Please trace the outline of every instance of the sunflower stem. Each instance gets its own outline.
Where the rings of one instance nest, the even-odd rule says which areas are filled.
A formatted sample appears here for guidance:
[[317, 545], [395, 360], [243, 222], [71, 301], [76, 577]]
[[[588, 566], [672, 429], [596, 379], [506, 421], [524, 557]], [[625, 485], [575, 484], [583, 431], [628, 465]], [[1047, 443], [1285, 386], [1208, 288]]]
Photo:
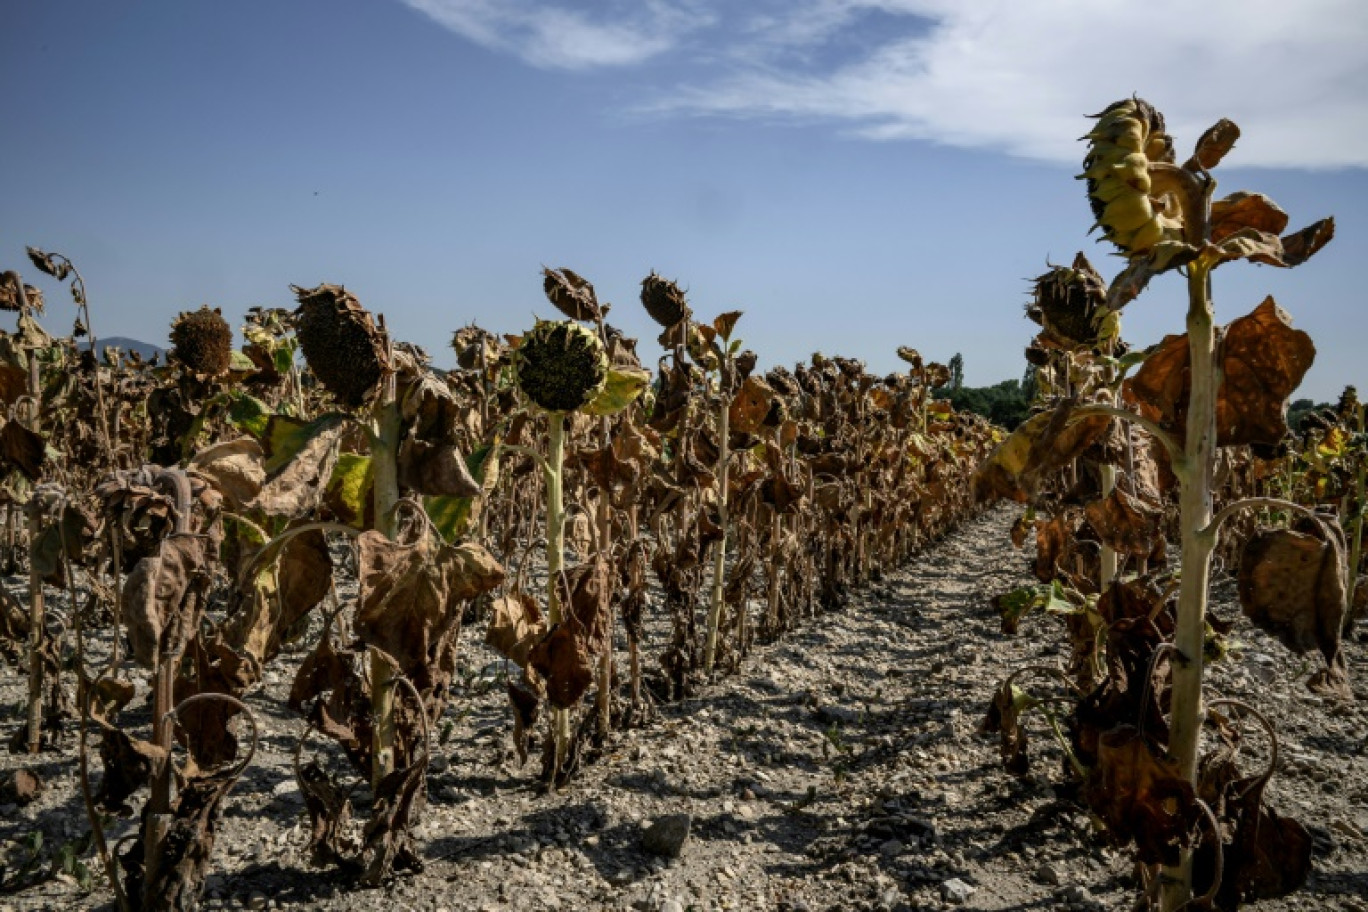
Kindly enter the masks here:
[[[1204, 635], [1213, 537], [1203, 534], [1212, 520], [1212, 483], [1217, 445], [1216, 396], [1220, 381], [1213, 308], [1210, 292], [1210, 267], [1201, 259], [1191, 265], [1188, 276], [1189, 306], [1187, 322], [1191, 371], [1191, 389], [1188, 406], [1184, 461], [1177, 471], [1180, 482], [1180, 521], [1182, 533], [1182, 571], [1174, 645], [1178, 654], [1173, 664], [1169, 752], [1183, 777], [1196, 786], [1201, 716]], [[1192, 851], [1184, 848], [1177, 864], [1165, 867], [1161, 893], [1161, 908], [1166, 912], [1175, 912], [1190, 901], [1192, 886]]]

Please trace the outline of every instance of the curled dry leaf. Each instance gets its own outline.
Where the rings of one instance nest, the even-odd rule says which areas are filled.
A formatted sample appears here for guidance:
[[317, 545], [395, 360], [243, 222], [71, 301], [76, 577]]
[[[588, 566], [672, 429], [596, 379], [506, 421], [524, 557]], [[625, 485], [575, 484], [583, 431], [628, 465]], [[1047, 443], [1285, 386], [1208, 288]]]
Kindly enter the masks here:
[[1231, 150], [1240, 136], [1240, 129], [1235, 123], [1223, 117], [1215, 124], [1202, 134], [1198, 141], [1192, 159], [1184, 166], [1190, 170], [1200, 169], [1207, 170], [1215, 168]]
[[267, 477], [258, 495], [248, 506], [271, 516], [293, 517], [303, 515], [318, 505], [337, 462], [341, 437], [345, 430], [344, 419], [334, 414], [306, 424], [279, 416], [272, 416], [269, 422], [265, 449]]
[[162, 842], [156, 881], [144, 883], [143, 861], [146, 849], [141, 838], [119, 859], [128, 874], [127, 883], [130, 895], [139, 895], [134, 885], [140, 886], [144, 908], [167, 909], [196, 908], [209, 870], [210, 858], [222, 812], [224, 799], [237, 778], [236, 773], [230, 772], [205, 776], [191, 776], [179, 786], [173, 809], [171, 825]]
[[358, 638], [395, 658], [400, 670], [426, 698], [438, 684], [448, 682], [454, 669], [455, 642], [461, 622], [461, 603], [496, 588], [504, 579], [503, 567], [481, 546], [470, 542], [454, 547], [426, 535], [413, 545], [391, 542], [378, 532], [368, 531], [358, 538], [359, 597], [354, 626]]
[[527, 668], [529, 651], [546, 634], [546, 624], [539, 605], [534, 597], [517, 588], [507, 595], [494, 600], [491, 611], [490, 623], [486, 633], [485, 643], [520, 667]]
[[1104, 822], [1113, 838], [1122, 845], [1134, 840], [1139, 860], [1149, 864], [1176, 864], [1181, 850], [1192, 845], [1201, 817], [1194, 788], [1181, 773], [1176, 762], [1164, 756], [1134, 726], [1122, 725], [1101, 736], [1097, 760], [1082, 790], [1083, 799]]
[[155, 554], [139, 561], [126, 581], [123, 600], [125, 621], [133, 656], [144, 668], [155, 668], [163, 653], [180, 653], [197, 630], [202, 603], [194, 591], [207, 586], [205, 539], [196, 535], [176, 534], [162, 541]]
[[1211, 211], [1211, 241], [1217, 243], [1243, 229], [1252, 229], [1277, 236], [1286, 228], [1289, 220], [1288, 215], [1270, 199], [1262, 194], [1239, 191], [1213, 203]]
[[546, 682], [547, 699], [556, 707], [567, 708], [576, 704], [594, 681], [594, 659], [607, 645], [608, 631], [607, 605], [612, 583], [611, 568], [606, 560], [599, 559], [575, 568], [562, 575], [559, 585], [564, 615], [562, 621], [529, 652], [529, 663]]
[[187, 468], [204, 479], [221, 494], [226, 509], [239, 513], [259, 495], [266, 478], [264, 463], [264, 453], [259, 443], [251, 437], [243, 437], [210, 445], [190, 458]]
[[1105, 415], [1091, 416], [1069, 423], [1076, 402], [1066, 401], [1054, 409], [1034, 415], [1010, 434], [993, 452], [975, 474], [973, 482], [975, 496], [981, 500], [1004, 498], [1025, 502], [1034, 497], [1048, 476], [1071, 461], [1090, 445], [1106, 433], [1112, 419]]
[[[1295, 819], [1281, 817], [1263, 802], [1269, 775], [1242, 778], [1234, 760], [1234, 747], [1222, 747], [1203, 758], [1198, 777], [1201, 796], [1222, 823], [1222, 876], [1213, 907], [1232, 912], [1243, 904], [1285, 896], [1301, 887], [1310, 875], [1313, 841], [1307, 829]], [[1206, 840], [1194, 855], [1194, 889], [1200, 894], [1208, 893], [1214, 873], [1215, 852]]]
[[321, 603], [331, 589], [333, 565], [326, 539], [321, 531], [311, 531], [296, 535], [288, 541], [273, 564], [262, 568], [255, 580], [248, 580], [238, 587], [229, 616], [223, 627], [226, 644], [250, 657], [252, 681], [259, 680], [264, 665], [277, 654], [288, 635], [305, 616]]
[[25, 427], [18, 422], [12, 420], [4, 423], [0, 430], [0, 474], [15, 468], [31, 481], [36, 481], [41, 477], [46, 461], [46, 441], [43, 436]]
[[1025, 692], [1009, 683], [1005, 683], [996, 692], [980, 728], [983, 733], [990, 734], [997, 733], [1000, 737], [1000, 755], [1005, 769], [1013, 775], [1024, 776], [1029, 773], [1028, 738], [1020, 719], [1020, 715], [1030, 700]]
[[[1232, 322], [1225, 330], [1221, 348], [1223, 380], [1217, 397], [1217, 432], [1219, 446], [1250, 444], [1277, 445], [1288, 432], [1285, 420], [1287, 402], [1315, 358], [1315, 347], [1307, 333], [1292, 328], [1289, 317], [1270, 296], [1249, 314]], [[1135, 376], [1126, 381], [1126, 392], [1181, 442], [1185, 436], [1190, 383], [1188, 338], [1184, 335], [1166, 337], [1155, 352], [1149, 356]]]
[[1087, 519], [1102, 541], [1118, 553], [1136, 556], [1147, 556], [1153, 551], [1155, 542], [1162, 532], [1163, 511], [1117, 487], [1108, 496], [1089, 504], [1085, 509]]
[[1245, 545], [1237, 589], [1244, 614], [1257, 626], [1279, 639], [1288, 648], [1299, 655], [1317, 647], [1326, 661], [1326, 671], [1311, 680], [1311, 686], [1352, 699], [1339, 642], [1347, 594], [1347, 570], [1343, 534], [1337, 524], [1323, 520], [1312, 523], [1299, 524], [1299, 530], [1267, 529], [1256, 532]]

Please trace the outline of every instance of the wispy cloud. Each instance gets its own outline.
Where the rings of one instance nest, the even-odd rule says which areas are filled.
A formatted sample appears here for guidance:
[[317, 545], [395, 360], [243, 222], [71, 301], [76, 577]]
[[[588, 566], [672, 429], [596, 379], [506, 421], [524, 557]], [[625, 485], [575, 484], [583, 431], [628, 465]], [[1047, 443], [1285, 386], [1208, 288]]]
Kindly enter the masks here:
[[658, 0], [618, 0], [597, 4], [597, 12], [527, 0], [402, 0], [405, 4], [425, 14], [443, 26], [487, 48], [514, 54], [530, 65], [543, 68], [575, 70], [642, 63], [672, 48], [682, 35], [713, 22], [712, 14], [689, 5]]
[[[1053, 161], [1077, 161], [1081, 115], [1137, 91], [1164, 111], [1181, 147], [1218, 118], [1231, 117], [1245, 130], [1231, 164], [1306, 167], [1368, 166], [1368, 5], [1359, 0], [1207, 0], [1201, 4], [1185, 0], [946, 0], [704, 0], [596, 5], [596, 16], [530, 0], [402, 0], [470, 39], [517, 55], [533, 65], [566, 68], [635, 64], [669, 56], [675, 82], [640, 103], [645, 112], [829, 122], [857, 136], [880, 140], [911, 138]], [[688, 60], [708, 61], [689, 71]]]

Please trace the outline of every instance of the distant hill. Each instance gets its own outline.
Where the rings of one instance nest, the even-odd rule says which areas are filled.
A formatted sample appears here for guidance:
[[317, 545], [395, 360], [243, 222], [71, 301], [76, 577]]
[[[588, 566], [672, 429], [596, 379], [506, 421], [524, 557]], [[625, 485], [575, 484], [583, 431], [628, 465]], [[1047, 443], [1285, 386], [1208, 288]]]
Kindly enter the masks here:
[[[165, 349], [155, 345], [126, 337], [116, 336], [114, 337], [102, 337], [97, 341], [101, 349], [108, 347], [118, 348], [125, 352], [137, 352], [144, 360], [148, 360], [155, 355], [162, 355], [162, 361], [165, 361]], [[89, 343], [88, 338], [83, 338], [81, 348], [87, 348]]]

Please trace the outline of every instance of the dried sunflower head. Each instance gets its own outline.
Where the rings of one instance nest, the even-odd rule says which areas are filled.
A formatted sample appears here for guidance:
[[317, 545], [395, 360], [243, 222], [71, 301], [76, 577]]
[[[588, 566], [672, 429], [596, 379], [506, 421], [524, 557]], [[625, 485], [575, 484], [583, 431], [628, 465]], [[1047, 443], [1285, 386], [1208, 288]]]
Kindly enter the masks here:
[[642, 282], [640, 298], [643, 305], [651, 317], [662, 326], [668, 328], [691, 316], [692, 312], [687, 303], [685, 294], [674, 281], [665, 279], [652, 271]]
[[599, 338], [595, 333], [572, 321], [555, 322], [548, 321], [540, 323], [524, 336], [512, 356], [518, 385], [533, 403], [549, 412], [572, 412], [590, 403], [604, 387], [609, 367], [607, 355]]
[[228, 372], [231, 362], [233, 337], [232, 330], [222, 316], [221, 309], [202, 306], [199, 310], [181, 313], [172, 324], [170, 335], [173, 357], [192, 372], [203, 377], [220, 377]]
[[1035, 280], [1033, 299], [1027, 308], [1028, 316], [1043, 327], [1048, 335], [1057, 342], [1071, 348], [1096, 344], [1099, 339], [1101, 318], [1106, 312], [1107, 284], [1081, 252], [1070, 267], [1057, 266]]
[[1169, 196], [1153, 194], [1150, 164], [1175, 162], [1172, 139], [1166, 132], [1162, 115], [1153, 106], [1138, 98], [1129, 98], [1112, 104], [1096, 117], [1099, 122], [1085, 138], [1089, 145], [1083, 165], [1089, 201], [1097, 223], [1107, 239], [1115, 244], [1128, 256], [1144, 255], [1161, 242], [1183, 240], [1183, 223], [1177, 200]]
[[602, 318], [606, 309], [599, 304], [592, 284], [568, 268], [562, 267], [554, 270], [543, 267], [543, 289], [549, 301], [568, 317], [575, 320], [591, 322]]
[[295, 312], [296, 334], [307, 363], [322, 384], [344, 405], [354, 408], [362, 405], [378, 390], [381, 380], [390, 368], [384, 339], [371, 316], [360, 304], [357, 298], [340, 286], [324, 284], [311, 289], [292, 286], [300, 305]]

